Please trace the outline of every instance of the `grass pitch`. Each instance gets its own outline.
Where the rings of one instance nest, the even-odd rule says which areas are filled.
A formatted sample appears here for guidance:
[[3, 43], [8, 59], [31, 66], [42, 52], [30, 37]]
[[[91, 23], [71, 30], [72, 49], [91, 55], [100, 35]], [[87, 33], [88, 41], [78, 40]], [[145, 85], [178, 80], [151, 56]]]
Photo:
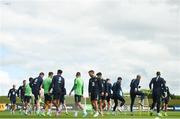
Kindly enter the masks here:
[[[102, 118], [109, 119], [115, 118], [124, 119], [141, 119], [139, 118], [144, 119], [142, 118], [149, 119], [171, 119], [173, 118], [180, 119], [180, 112], [174, 112], [170, 111], [169, 113], [168, 111], [168, 116], [159, 118], [156, 117], [154, 113], [154, 116], [150, 116], [148, 112], [134, 112], [134, 114], [132, 117], [130, 112], [117, 112], [117, 114], [115, 115], [110, 114], [112, 113], [106, 113], [105, 111], [104, 116], [98, 115], [100, 116], [96, 118], [99, 118], [104, 119]], [[70, 113], [66, 114], [63, 112], [57, 117], [56, 117], [53, 113], [51, 117], [47, 116], [38, 116], [33, 114], [29, 116], [27, 116], [23, 114], [18, 112], [18, 111], [13, 115], [8, 111], [4, 111], [6, 112], [0, 112], [0, 118], [13, 119], [21, 119], [32, 118], [30, 119], [35, 118], [35, 119], [42, 118], [40, 119], [44, 118], [48, 118], [49, 119], [54, 118], [59, 118], [63, 119], [67, 118], [69, 119], [73, 119], [76, 118], [72, 115], [75, 113], [71, 112], [68, 112]], [[90, 112], [89, 112], [87, 117], [85, 119], [94, 119], [93, 116], [94, 115]], [[80, 112], [77, 118], [78, 119], [84, 119], [82, 116], [82, 112], [81, 114]]]

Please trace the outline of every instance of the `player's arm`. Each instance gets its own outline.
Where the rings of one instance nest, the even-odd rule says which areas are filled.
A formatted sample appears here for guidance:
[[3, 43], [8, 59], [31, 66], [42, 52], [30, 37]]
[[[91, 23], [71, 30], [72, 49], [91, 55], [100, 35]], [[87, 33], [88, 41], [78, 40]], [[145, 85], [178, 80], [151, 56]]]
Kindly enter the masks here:
[[103, 81], [99, 79], [98, 81], [98, 85], [99, 89], [101, 95], [103, 95]]
[[106, 80], [105, 85], [105, 95], [108, 96], [108, 84]]
[[43, 82], [43, 78], [41, 81], [40, 79], [40, 91], [42, 88]]
[[167, 87], [167, 92], [168, 96], [171, 96], [171, 94], [169, 90], [169, 87]]
[[29, 86], [30, 84], [31, 89], [33, 89], [33, 85], [34, 79], [30, 82]]
[[165, 82], [166, 82], [162, 77], [162, 87], [164, 90], [164, 92], [167, 92]]
[[149, 84], [150, 91], [152, 89], [153, 79], [152, 79]]
[[15, 91], [16, 96], [18, 96], [19, 98], [18, 90]]
[[132, 81], [131, 79], [130, 87], [133, 87], [133, 83], [134, 79]]
[[139, 80], [135, 80], [134, 83], [135, 92], [139, 91], [138, 90]]
[[83, 81], [82, 90], [82, 96], [84, 93], [84, 83]]
[[20, 93], [22, 90], [21, 91], [22, 87], [20, 86], [17, 91], [17, 95], [19, 98], [20, 95]]
[[64, 90], [65, 86], [65, 79], [63, 77], [62, 80], [61, 89]]
[[76, 79], [74, 80], [74, 84], [69, 94], [70, 96], [71, 94], [74, 90], [75, 90], [77, 86]]
[[89, 96], [91, 95], [92, 87], [92, 82], [93, 81], [89, 80], [88, 90]]
[[121, 83], [118, 83], [118, 87], [119, 87], [122, 95], [123, 97], [123, 91], [121, 85]]
[[9, 98], [11, 94], [11, 88], [8, 93], [8, 96], [7, 97]]

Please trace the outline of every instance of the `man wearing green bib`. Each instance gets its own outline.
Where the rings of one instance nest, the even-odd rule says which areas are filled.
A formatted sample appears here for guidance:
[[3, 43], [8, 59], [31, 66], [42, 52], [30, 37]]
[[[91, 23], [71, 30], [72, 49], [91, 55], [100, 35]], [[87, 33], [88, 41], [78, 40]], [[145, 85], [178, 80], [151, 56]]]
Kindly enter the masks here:
[[48, 76], [43, 82], [42, 87], [44, 90], [44, 105], [42, 113], [43, 116], [45, 116], [45, 110], [49, 109], [48, 110], [47, 115], [50, 116], [51, 116], [51, 112], [52, 100], [51, 94], [49, 93], [49, 89], [52, 82], [53, 74], [53, 72], [49, 72], [48, 75]]
[[33, 78], [31, 76], [29, 79], [29, 83], [27, 84], [25, 84], [25, 94], [24, 98], [25, 108], [25, 115], [28, 115], [28, 113], [31, 113], [31, 105], [30, 105], [32, 93], [32, 88], [30, 84], [32, 82]]
[[[80, 72], [77, 72], [76, 74], [76, 78], [75, 78], [73, 87], [69, 94], [70, 96], [73, 90], [75, 94], [74, 98], [75, 96], [75, 104], [76, 110], [77, 110], [80, 108], [82, 111], [83, 109], [83, 117], [86, 117], [87, 115], [87, 113], [85, 109], [81, 103], [81, 97], [83, 96], [84, 86], [84, 82], [82, 78], [81, 79], [81, 75]], [[77, 117], [78, 116], [78, 112], [79, 111], [75, 111], [75, 112], [74, 116]]]

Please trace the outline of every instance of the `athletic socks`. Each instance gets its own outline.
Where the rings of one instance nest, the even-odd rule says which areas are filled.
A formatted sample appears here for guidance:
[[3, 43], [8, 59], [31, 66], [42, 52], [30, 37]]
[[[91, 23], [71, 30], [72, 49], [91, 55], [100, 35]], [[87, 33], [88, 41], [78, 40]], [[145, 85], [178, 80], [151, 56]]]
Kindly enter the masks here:
[[79, 116], [78, 115], [78, 111], [75, 111], [74, 116], [75, 117]]

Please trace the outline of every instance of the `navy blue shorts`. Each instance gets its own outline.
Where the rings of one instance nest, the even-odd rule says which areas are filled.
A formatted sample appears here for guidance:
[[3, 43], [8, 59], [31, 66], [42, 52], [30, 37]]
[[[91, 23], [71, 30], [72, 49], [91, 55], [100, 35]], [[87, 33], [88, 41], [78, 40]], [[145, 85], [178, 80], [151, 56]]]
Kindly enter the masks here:
[[24, 99], [25, 104], [26, 103], [30, 103], [31, 97], [32, 96], [25, 96]]
[[53, 99], [56, 100], [60, 100], [60, 93], [55, 93], [54, 91], [53, 95]]
[[10, 100], [11, 104], [16, 104], [16, 99], [12, 99]]
[[95, 100], [99, 100], [99, 94], [97, 93], [91, 93], [91, 101]]
[[169, 98], [167, 96], [166, 98], [162, 98], [162, 102], [166, 104], [170, 103], [169, 102]]
[[64, 104], [65, 99], [65, 95], [60, 95], [60, 103], [63, 104]]
[[51, 103], [52, 99], [52, 98], [50, 94], [44, 94], [44, 102], [50, 101]]

